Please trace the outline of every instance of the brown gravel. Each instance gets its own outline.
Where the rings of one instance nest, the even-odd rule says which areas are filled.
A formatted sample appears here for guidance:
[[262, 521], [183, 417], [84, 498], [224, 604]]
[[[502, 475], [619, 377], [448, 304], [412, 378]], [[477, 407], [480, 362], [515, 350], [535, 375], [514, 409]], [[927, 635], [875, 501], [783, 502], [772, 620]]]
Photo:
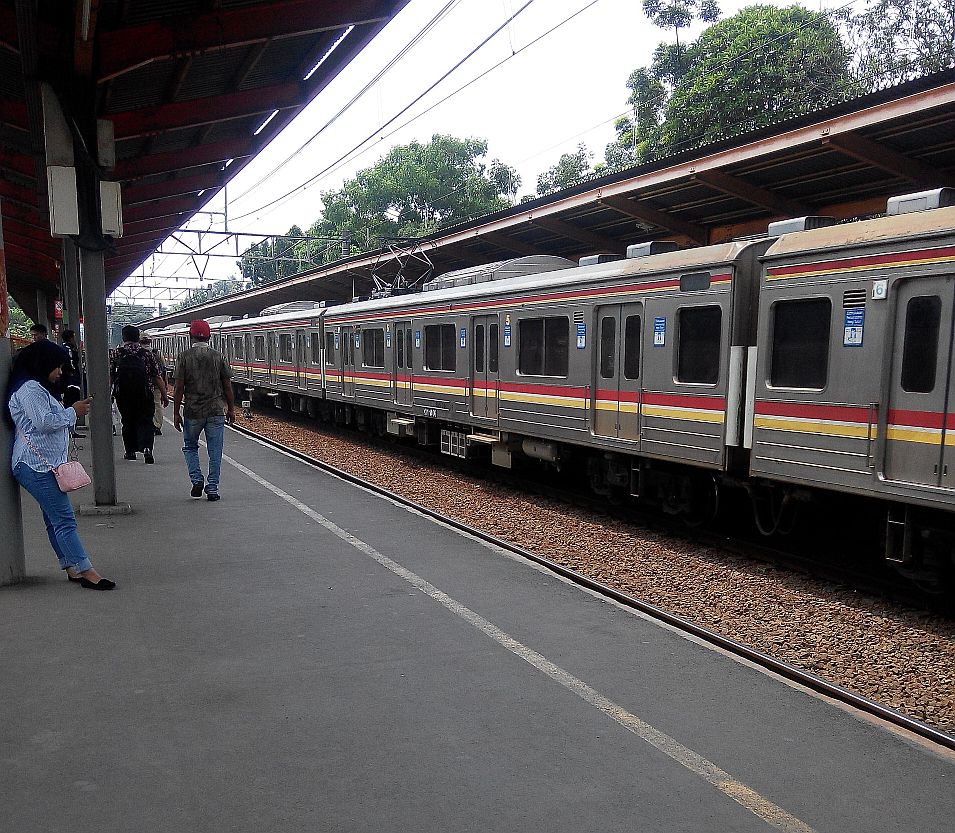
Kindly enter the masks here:
[[243, 426], [487, 532], [549, 558], [579, 572], [822, 677], [834, 683], [949, 732], [955, 732], [955, 623], [936, 615], [924, 614], [708, 547], [668, 540], [657, 534], [535, 496], [522, 495], [504, 487], [474, 479], [401, 453], [399, 446], [383, 452], [346, 436], [256, 413]]

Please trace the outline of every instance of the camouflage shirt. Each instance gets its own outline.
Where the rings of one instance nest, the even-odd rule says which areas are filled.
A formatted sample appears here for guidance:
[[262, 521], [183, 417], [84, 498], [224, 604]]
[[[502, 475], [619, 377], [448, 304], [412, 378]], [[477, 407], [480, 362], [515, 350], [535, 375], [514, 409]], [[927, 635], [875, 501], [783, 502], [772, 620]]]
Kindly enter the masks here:
[[183, 416], [188, 419], [202, 419], [223, 414], [226, 406], [224, 387], [230, 383], [232, 372], [229, 364], [220, 353], [214, 350], [205, 342], [198, 342], [179, 356], [176, 365], [177, 383], [180, 379], [183, 384]]

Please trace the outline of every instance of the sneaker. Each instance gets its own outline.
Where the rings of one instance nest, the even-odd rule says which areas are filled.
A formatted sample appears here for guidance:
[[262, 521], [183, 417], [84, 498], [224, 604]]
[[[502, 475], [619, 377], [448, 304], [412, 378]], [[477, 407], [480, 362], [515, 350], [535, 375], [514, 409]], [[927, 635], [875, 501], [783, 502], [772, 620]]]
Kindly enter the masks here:
[[203, 482], [196, 482], [198, 483], [193, 483], [191, 491], [191, 497], [196, 498], [201, 498], [203, 495]]
[[212, 502], [221, 500], [220, 495], [216, 492], [211, 492], [207, 494], [207, 500]]
[[144, 455], [144, 462], [147, 464], [154, 464], [154, 459], [153, 455], [152, 450], [148, 449], [144, 449], [143, 453]]
[[124, 454], [124, 459], [127, 460], [131, 460], [135, 461], [137, 458], [135, 453], [128, 453]]

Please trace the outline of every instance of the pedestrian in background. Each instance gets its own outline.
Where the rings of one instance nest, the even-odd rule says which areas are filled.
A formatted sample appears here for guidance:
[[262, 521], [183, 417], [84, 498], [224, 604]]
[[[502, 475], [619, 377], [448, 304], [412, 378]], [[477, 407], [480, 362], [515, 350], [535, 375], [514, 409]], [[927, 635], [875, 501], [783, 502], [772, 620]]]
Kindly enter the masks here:
[[66, 571], [69, 580], [80, 583], [85, 589], [112, 590], [116, 583], [100, 576], [93, 567], [79, 538], [75, 517], [68, 495], [60, 490], [53, 469], [67, 462], [70, 430], [78, 417], [89, 413], [91, 399], [80, 400], [65, 409], [55, 394], [63, 368], [69, 360], [67, 350], [43, 338], [20, 351], [19, 360], [10, 380], [6, 409], [16, 429], [11, 461], [14, 478], [37, 502], [41, 509], [51, 545], [58, 558], [60, 568]]
[[[163, 395], [158, 386], [154, 386], [152, 390], [154, 403], [153, 418], [154, 435], [158, 436], [162, 434], [162, 428], [164, 416], [164, 409], [168, 403], [168, 397]], [[139, 343], [152, 354], [159, 375], [165, 386], [166, 374], [166, 369], [157, 349], [152, 348], [152, 338], [146, 333], [141, 335]]]
[[[205, 493], [209, 501], [219, 501], [219, 484], [225, 420], [234, 425], [235, 419], [234, 397], [231, 383], [232, 371], [227, 360], [210, 346], [211, 331], [207, 321], [197, 320], [190, 323], [189, 333], [192, 346], [178, 357], [176, 368], [176, 383], [173, 402], [175, 427], [185, 435], [183, 451], [192, 484], [191, 497], [201, 498], [203, 493], [203, 478], [198, 451], [199, 435], [204, 432], [209, 459], [208, 476], [205, 482]], [[179, 412], [184, 400], [183, 414]]]
[[153, 425], [154, 403], [153, 389], [158, 389], [163, 406], [169, 403], [165, 382], [161, 378], [151, 351], [139, 343], [140, 331], [136, 326], [128, 325], [122, 329], [123, 344], [116, 349], [111, 370], [111, 378], [114, 398], [122, 419], [122, 433], [125, 450], [124, 460], [136, 460], [137, 453], [143, 453], [146, 464], [154, 464], [153, 449], [155, 432]]
[[32, 341], [35, 342], [48, 339], [48, 330], [46, 326], [42, 324], [35, 324], [30, 327], [30, 332]]

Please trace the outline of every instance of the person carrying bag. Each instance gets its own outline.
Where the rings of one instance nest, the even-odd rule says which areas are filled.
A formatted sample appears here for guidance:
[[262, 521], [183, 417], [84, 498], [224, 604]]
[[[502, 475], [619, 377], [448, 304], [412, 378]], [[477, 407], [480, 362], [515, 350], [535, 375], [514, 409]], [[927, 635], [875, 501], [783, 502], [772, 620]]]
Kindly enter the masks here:
[[66, 492], [78, 487], [85, 474], [81, 477], [75, 465], [69, 462], [70, 429], [74, 427], [78, 416], [84, 416], [90, 411], [91, 399], [80, 400], [69, 408], [64, 408], [55, 395], [62, 368], [70, 358], [63, 348], [47, 340], [41, 340], [23, 349], [17, 356], [7, 394], [6, 410], [16, 429], [11, 461], [14, 478], [37, 502], [41, 509], [51, 545], [69, 580], [89, 589], [110, 590], [116, 586], [114, 582], [100, 576], [93, 567], [80, 541], [73, 509]]

